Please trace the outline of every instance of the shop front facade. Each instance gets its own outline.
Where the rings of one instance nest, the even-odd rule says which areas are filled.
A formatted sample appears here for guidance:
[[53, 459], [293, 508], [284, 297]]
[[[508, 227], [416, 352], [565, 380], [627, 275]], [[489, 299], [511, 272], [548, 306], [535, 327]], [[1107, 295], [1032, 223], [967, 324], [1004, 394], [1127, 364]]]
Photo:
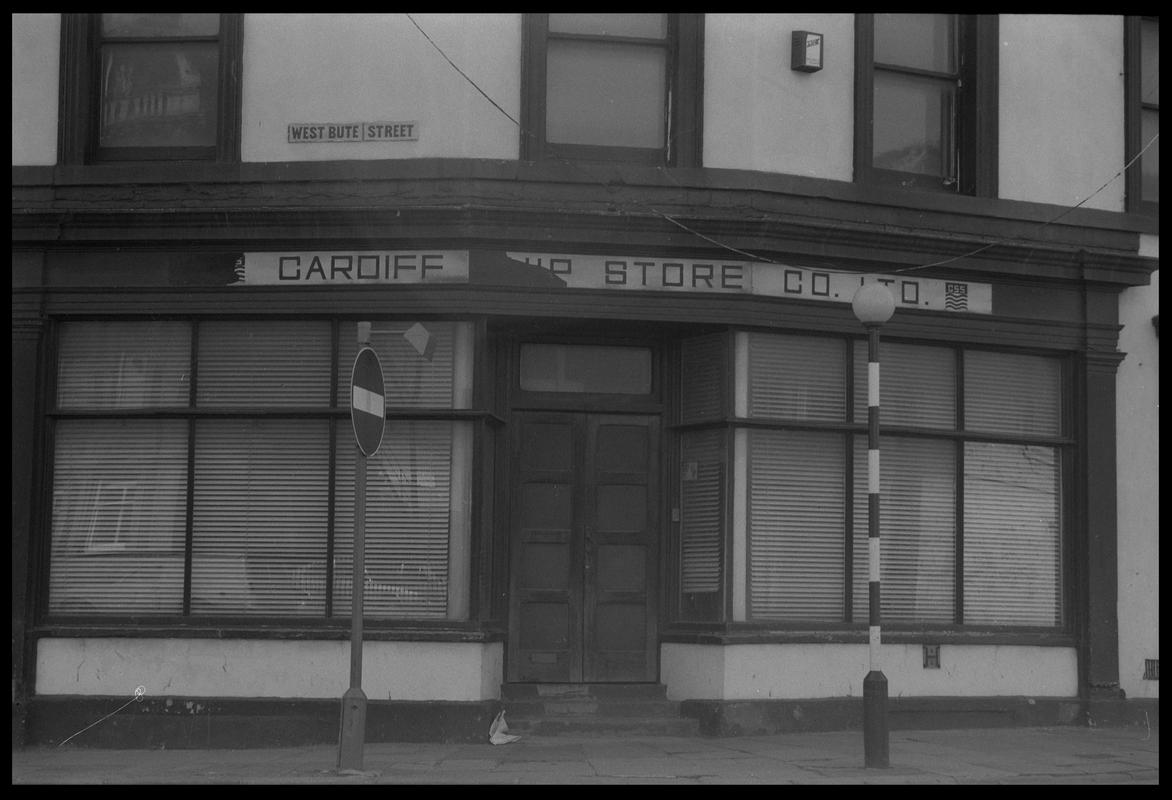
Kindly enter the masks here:
[[[363, 688], [370, 701], [367, 740], [483, 740], [508, 685], [656, 684], [710, 735], [858, 726], [868, 658], [867, 340], [850, 302], [860, 284], [887, 283], [897, 309], [881, 333], [882, 659], [896, 724], [1069, 724], [1135, 717], [1120, 691], [1120, 548], [1116, 435], [1121, 295], [1148, 287], [1159, 253], [1140, 253], [1144, 222], [1110, 210], [1078, 209], [1060, 226], [1024, 201], [881, 192], [847, 181], [722, 168], [594, 167], [456, 152], [452, 157], [378, 160], [262, 159], [200, 165], [61, 164], [14, 167], [13, 256], [14, 732], [30, 742], [58, 742], [140, 694], [142, 699], [89, 733], [87, 743], [186, 746], [332, 740], [349, 675], [357, 459], [366, 458]], [[351, 426], [352, 370], [364, 322], [384, 370], [386, 433], [377, 454], [361, 455]], [[244, 51], [264, 77], [267, 20], [244, 15]], [[709, 86], [719, 85], [722, 21], [706, 20]], [[719, 121], [705, 127], [703, 164], [720, 162]], [[243, 154], [272, 147], [244, 117]]]

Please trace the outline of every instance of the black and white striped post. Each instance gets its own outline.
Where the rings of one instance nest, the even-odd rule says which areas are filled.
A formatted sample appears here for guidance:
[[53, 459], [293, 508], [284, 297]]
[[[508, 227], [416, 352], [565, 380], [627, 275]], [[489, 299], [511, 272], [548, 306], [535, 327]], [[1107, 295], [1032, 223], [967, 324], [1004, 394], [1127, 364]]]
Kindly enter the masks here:
[[887, 679], [879, 667], [879, 654], [881, 637], [880, 590], [880, 457], [879, 423], [880, 401], [880, 327], [892, 317], [895, 304], [891, 293], [883, 283], [863, 283], [852, 298], [853, 311], [868, 333], [868, 522], [869, 616], [869, 671], [863, 681], [863, 716], [865, 767], [889, 767], [889, 746], [887, 711], [888, 699]]

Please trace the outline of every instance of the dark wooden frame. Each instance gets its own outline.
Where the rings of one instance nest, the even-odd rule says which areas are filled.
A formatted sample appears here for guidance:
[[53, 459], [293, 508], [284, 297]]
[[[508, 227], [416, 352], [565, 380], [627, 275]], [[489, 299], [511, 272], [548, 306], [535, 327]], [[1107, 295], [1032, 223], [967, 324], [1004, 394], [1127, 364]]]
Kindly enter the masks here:
[[[1125, 163], [1129, 162], [1143, 149], [1142, 132], [1142, 114], [1146, 107], [1158, 111], [1158, 107], [1144, 106], [1141, 93], [1142, 86], [1141, 31], [1142, 23], [1147, 17], [1127, 16], [1124, 21], [1125, 95]], [[1125, 177], [1125, 202], [1128, 212], [1159, 218], [1159, 202], [1143, 200], [1141, 163], [1137, 161], [1127, 171]]]
[[242, 96], [241, 72], [243, 43], [242, 13], [220, 14], [218, 80], [217, 144], [211, 147], [139, 147], [101, 148], [98, 143], [100, 78], [99, 52], [101, 39], [99, 14], [66, 13], [62, 15], [61, 36], [61, 66], [58, 147], [58, 159], [61, 164], [113, 163], [131, 161], [201, 161], [238, 162], [240, 158], [240, 135]]
[[[48, 593], [51, 539], [51, 503], [43, 504], [37, 526], [46, 533], [38, 542], [37, 561], [41, 565], [34, 597], [38, 631], [49, 632], [100, 629], [167, 630], [198, 636], [203, 629], [271, 629], [280, 637], [282, 630], [313, 628], [328, 636], [329, 631], [348, 632], [350, 623], [345, 611], [337, 616], [333, 607], [333, 550], [337, 536], [335, 506], [336, 497], [334, 467], [339, 443], [338, 425], [349, 427], [350, 410], [338, 401], [340, 325], [350, 319], [328, 314], [291, 317], [286, 313], [248, 317], [260, 321], [308, 320], [329, 323], [331, 340], [330, 400], [328, 405], [277, 408], [249, 407], [211, 408], [196, 406], [198, 386], [198, 339], [202, 323], [227, 319], [212, 312], [177, 315], [117, 316], [117, 320], [169, 320], [185, 322], [191, 326], [190, 354], [192, 369], [187, 406], [161, 409], [61, 410], [52, 402], [43, 413], [46, 423], [42, 476], [46, 488], [52, 484], [55, 422], [63, 419], [182, 419], [188, 424], [188, 439], [182, 611], [179, 615], [49, 614]], [[197, 421], [211, 419], [296, 419], [325, 421], [329, 431], [329, 494], [327, 498], [325, 593], [322, 613], [295, 616], [191, 615], [191, 564], [193, 551], [194, 439]], [[367, 617], [368, 633], [414, 630], [438, 640], [480, 630], [479, 615], [488, 612], [482, 598], [493, 571], [480, 565], [482, 555], [492, 558], [491, 546], [482, 554], [480, 530], [485, 523], [476, 500], [486, 490], [472, 479], [473, 500], [468, 555], [471, 562], [468, 616], [462, 619]], [[388, 420], [441, 420], [473, 423], [472, 465], [475, 470], [486, 444], [485, 427], [498, 421], [492, 410], [475, 404], [486, 398], [474, 388], [473, 408], [387, 408]], [[55, 364], [60, 321], [96, 321], [112, 319], [108, 316], [70, 315], [49, 323], [50, 364]], [[56, 398], [55, 370], [45, 369], [45, 398]], [[474, 352], [473, 375], [482, 370], [483, 352]], [[472, 321], [478, 333], [484, 323]], [[470, 322], [466, 317], [451, 321]], [[384, 314], [375, 321], [389, 319]]]
[[[668, 14], [667, 55], [665, 140], [661, 148], [649, 149], [632, 147], [554, 144], [547, 141], [545, 133], [546, 105], [546, 58], [548, 37], [548, 14], [524, 14], [522, 49], [521, 159], [529, 161], [552, 159], [613, 162], [654, 166], [698, 167], [701, 163], [703, 46], [703, 14]], [[575, 39], [603, 41], [602, 37], [574, 37]]]
[[874, 72], [874, 14], [857, 14], [855, 50], [855, 130], [854, 171], [856, 182], [996, 198], [998, 189], [998, 126], [996, 113], [982, 113], [982, 109], [996, 111], [998, 104], [998, 20], [996, 15], [958, 15], [958, 67], [961, 84], [957, 93], [957, 149], [958, 179], [955, 187], [945, 185], [935, 176], [873, 168]]

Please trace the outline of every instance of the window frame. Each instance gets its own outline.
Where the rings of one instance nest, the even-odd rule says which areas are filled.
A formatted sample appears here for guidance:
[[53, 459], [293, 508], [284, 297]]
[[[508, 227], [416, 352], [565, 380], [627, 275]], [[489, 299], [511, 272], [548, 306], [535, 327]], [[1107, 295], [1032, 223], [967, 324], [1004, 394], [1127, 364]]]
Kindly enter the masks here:
[[[947, 443], [955, 452], [954, 492], [953, 605], [949, 622], [887, 619], [885, 627], [894, 632], [944, 631], [960, 636], [975, 630], [1027, 636], [1069, 635], [1075, 628], [1075, 568], [1078, 530], [1082, 523], [1074, 490], [1079, 448], [1074, 417], [1075, 367], [1070, 353], [962, 342], [942, 343], [903, 337], [884, 337], [885, 346], [927, 346], [946, 350], [956, 369], [953, 377], [955, 420], [945, 427], [902, 422], [883, 424], [882, 436]], [[718, 417], [686, 418], [681, 413], [683, 381], [675, 382], [675, 468], [680, 471], [682, 437], [687, 433], [722, 432], [728, 448], [724, 457], [729, 465], [742, 459], [749, 470], [749, 450], [739, 451], [737, 441], [747, 442], [753, 431], [817, 432], [841, 438], [844, 453], [843, 479], [846, 488], [843, 561], [844, 575], [841, 615], [815, 621], [794, 617], [754, 616], [752, 591], [752, 516], [748, 492], [753, 475], [744, 474], [745, 486], [731, 473], [723, 478], [723, 528], [718, 535], [725, 549], [720, 554], [720, 593], [723, 599], [717, 612], [699, 616], [688, 613], [680, 579], [682, 552], [679, 525], [673, 532], [670, 557], [673, 570], [670, 592], [671, 625], [682, 630], [694, 624], [713, 624], [746, 631], [855, 631], [867, 623], [856, 612], [857, 576], [867, 574], [866, 549], [859, 553], [857, 537], [866, 537], [866, 507], [858, 508], [860, 490], [865, 491], [865, 471], [860, 477], [856, 444], [866, 442], [866, 423], [857, 419], [858, 404], [865, 401], [865, 372], [859, 376], [860, 363], [865, 368], [865, 340], [856, 335], [773, 329], [733, 328], [720, 335], [733, 350], [738, 334], [794, 337], [808, 336], [841, 343], [847, 405], [843, 419], [821, 421], [727, 410]], [[965, 617], [965, 504], [966, 488], [965, 449], [970, 443], [1050, 448], [1056, 453], [1059, 494], [1056, 507], [1058, 514], [1057, 612], [1060, 620], [1054, 625], [971, 622]], [[965, 357], [971, 353], [1011, 356], [1039, 356], [1055, 362], [1059, 384], [1056, 412], [1057, 431], [1042, 433], [969, 427], [964, 408], [972, 388], [966, 388]], [[731, 508], [743, 502], [743, 575], [728, 566], [735, 562], [736, 520]], [[741, 380], [729, 375], [723, 386], [725, 409], [732, 407]], [[673, 507], [682, 508], [681, 485], [677, 476]], [[860, 532], [857, 517], [861, 512], [864, 528]], [[729, 352], [730, 363], [737, 363], [737, 354]]]
[[[39, 621], [50, 626], [148, 624], [156, 627], [194, 630], [221, 625], [260, 628], [273, 625], [330, 631], [348, 624], [349, 596], [341, 598], [337, 586], [348, 579], [352, 567], [341, 568], [333, 561], [348, 536], [338, 507], [349, 501], [353, 491], [339, 486], [334, 474], [342, 450], [353, 451], [347, 384], [355, 320], [345, 315], [313, 315], [293, 318], [283, 314], [231, 318], [215, 314], [99, 317], [88, 315], [56, 317], [51, 334], [52, 364], [45, 383], [48, 395], [45, 488], [48, 498], [43, 511], [42, 571], [37, 601]], [[135, 423], [162, 419], [186, 426], [186, 507], [182, 545], [182, 610], [174, 613], [52, 611], [49, 604], [52, 580], [53, 502], [57, 471], [55, 460], [56, 432], [61, 423], [86, 423], [105, 420]], [[321, 607], [310, 613], [193, 612], [192, 563], [195, 551], [196, 441], [201, 426], [225, 422], [306, 422], [325, 425], [329, 480], [322, 566], [326, 577], [323, 595], [315, 600]], [[188, 383], [183, 404], [167, 402], [111, 408], [93, 404], [60, 404], [60, 374], [63, 325], [78, 323], [144, 323], [150, 322], [176, 323], [188, 327], [190, 340], [186, 349]], [[306, 322], [327, 328], [330, 375], [322, 390], [327, 396], [301, 404], [200, 400], [200, 335], [206, 326], [225, 322], [263, 325]], [[414, 616], [367, 612], [367, 624], [382, 631], [406, 627], [433, 630], [463, 629], [476, 624], [482, 613], [477, 598], [484, 588], [477, 565], [481, 517], [472, 499], [461, 563], [454, 567], [448, 550], [446, 616]], [[453, 438], [464, 435], [467, 443], [464, 484], [474, 499], [484, 489], [478, 488], [477, 461], [484, 459], [488, 424], [496, 417], [484, 407], [483, 391], [473, 386], [457, 394], [455, 382], [460, 371], [453, 365], [453, 393], [451, 406], [415, 404], [387, 406], [387, 423], [447, 424]], [[452, 325], [454, 349], [460, 326], [466, 326], [466, 377], [473, 382], [483, 356], [476, 332], [477, 322], [461, 317], [436, 318], [412, 316], [376, 316], [376, 329], [412, 321]], [[369, 529], [366, 552], [372, 553]], [[452, 460], [453, 481], [458, 464]]]
[[[998, 192], [998, 126], [996, 113], [978, 113], [982, 109], [996, 109], [998, 105], [998, 15], [956, 15], [958, 48], [957, 53], [957, 119], [955, 148], [958, 177], [954, 186], [947, 186], [935, 176], [877, 168], [873, 166], [874, 82], [875, 73], [874, 14], [856, 14], [855, 19], [855, 128], [854, 173], [856, 182], [870, 184], [993, 198]], [[908, 68], [906, 74], [930, 74]]]
[[[547, 55], [549, 37], [548, 14], [526, 13], [523, 20], [522, 61], [523, 80], [520, 145], [521, 159], [528, 161], [561, 160], [627, 163], [632, 165], [693, 167], [701, 164], [703, 15], [695, 13], [668, 14], [666, 41], [667, 54], [664, 140], [662, 148], [654, 148], [550, 143], [546, 138]], [[611, 37], [584, 35], [558, 34], [557, 38], [602, 42]]]
[[[1125, 163], [1130, 162], [1143, 149], [1142, 130], [1142, 117], [1145, 110], [1159, 111], [1158, 106], [1145, 105], [1142, 100], [1142, 24], [1146, 21], [1158, 22], [1158, 17], [1128, 16], [1124, 18], [1125, 98]], [[1125, 207], [1128, 212], [1159, 218], [1159, 201], [1144, 200], [1142, 192], [1142, 158], [1128, 168], [1125, 178]]]
[[216, 145], [206, 147], [132, 147], [104, 148], [99, 145], [100, 125], [100, 86], [101, 14], [67, 13], [62, 15], [60, 96], [58, 143], [58, 157], [61, 164], [109, 164], [133, 162], [234, 162], [240, 161], [240, 134], [242, 99], [241, 72], [243, 45], [243, 15], [239, 13], [221, 13], [218, 37], [219, 50], [217, 128]]

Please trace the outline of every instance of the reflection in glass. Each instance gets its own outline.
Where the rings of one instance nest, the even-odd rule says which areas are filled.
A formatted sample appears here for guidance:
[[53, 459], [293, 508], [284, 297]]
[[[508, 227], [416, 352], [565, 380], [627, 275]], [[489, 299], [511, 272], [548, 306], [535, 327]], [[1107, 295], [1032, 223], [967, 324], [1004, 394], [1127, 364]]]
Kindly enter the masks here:
[[122, 14], [101, 14], [101, 32], [104, 37], [170, 37], [215, 36], [219, 30], [219, 13], [122, 13]]
[[941, 81], [916, 77], [876, 72], [874, 80], [874, 115], [873, 165], [878, 168], [953, 178], [952, 159], [952, 132], [954, 128], [955, 86]]
[[561, 33], [652, 38], [664, 38], [666, 34], [667, 22], [665, 14], [606, 13], [588, 14], [561, 13], [550, 13], [549, 18], [549, 32], [554, 33]]
[[218, 92], [218, 45], [213, 43], [168, 43], [164, 44], [112, 44], [103, 46], [101, 72], [101, 125], [100, 144], [104, 147], [136, 147], [149, 146], [172, 147], [214, 146], [216, 142]]
[[648, 394], [651, 390], [651, 354], [648, 348], [527, 344], [521, 346], [520, 358], [521, 390], [528, 391], [585, 393]]

